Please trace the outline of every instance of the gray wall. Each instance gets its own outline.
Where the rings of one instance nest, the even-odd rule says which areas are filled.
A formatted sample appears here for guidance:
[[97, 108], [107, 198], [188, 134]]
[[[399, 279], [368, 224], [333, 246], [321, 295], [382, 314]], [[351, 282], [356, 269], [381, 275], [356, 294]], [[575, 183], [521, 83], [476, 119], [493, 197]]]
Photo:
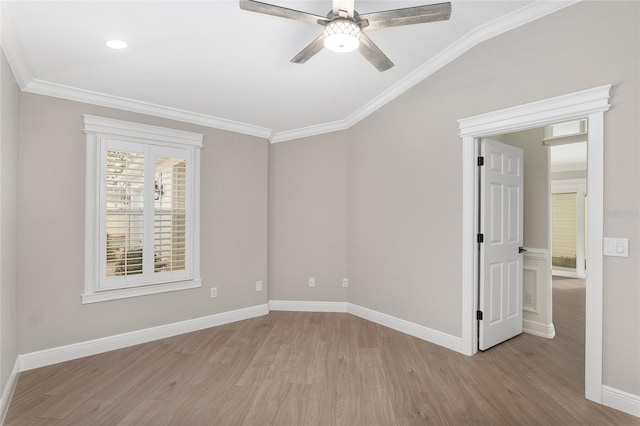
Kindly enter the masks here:
[[633, 2], [582, 2], [480, 44], [350, 129], [349, 170], [349, 271], [351, 282], [348, 301], [457, 336], [461, 336], [461, 144], [457, 123], [458, 119], [613, 82], [611, 109], [605, 116], [605, 209], [636, 212], [624, 217], [605, 217], [605, 236], [628, 237], [630, 241], [630, 258], [604, 258], [604, 384], [640, 395], [640, 290], [639, 197], [639, 100], [640, 4]]
[[[70, 101], [26, 93], [21, 93], [19, 169], [20, 214], [19, 233], [20, 306], [19, 315], [20, 354], [29, 352], [266, 303], [267, 291], [255, 292], [255, 280], [267, 281], [267, 239], [268, 143], [263, 139]], [[204, 147], [201, 153], [201, 266], [203, 288], [82, 305], [79, 298], [83, 290], [85, 139], [82, 129], [82, 113], [204, 133]], [[218, 298], [208, 297], [212, 286], [218, 287]]]
[[[269, 258], [269, 299], [274, 300], [334, 301], [347, 302], [347, 289], [342, 287], [342, 279], [347, 277], [348, 145], [345, 131], [293, 141], [270, 145]], [[308, 285], [308, 277], [316, 277], [316, 287], [311, 289]]]
[[549, 224], [550, 215], [549, 160], [549, 147], [541, 145], [544, 134], [544, 127], [520, 132], [511, 133], [504, 136], [504, 143], [523, 149], [524, 155], [524, 236], [524, 246], [534, 248], [550, 249], [549, 238], [550, 233]]
[[13, 369], [18, 353], [18, 264], [17, 260], [18, 246], [18, 134], [19, 90], [11, 70], [2, 51], [0, 51], [0, 230], [0, 393], [4, 390]]
[[578, 170], [574, 171], [558, 172], [553, 172], [550, 174], [551, 180], [574, 179], [587, 178], [587, 170]]

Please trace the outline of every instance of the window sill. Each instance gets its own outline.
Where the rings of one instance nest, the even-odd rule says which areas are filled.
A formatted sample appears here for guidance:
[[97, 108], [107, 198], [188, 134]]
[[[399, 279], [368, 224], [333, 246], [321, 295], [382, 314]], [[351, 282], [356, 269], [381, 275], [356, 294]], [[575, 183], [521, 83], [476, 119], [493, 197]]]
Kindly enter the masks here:
[[193, 280], [167, 283], [138, 287], [124, 289], [110, 290], [100, 292], [88, 293], [81, 294], [82, 304], [94, 303], [111, 300], [121, 299], [140, 296], [155, 294], [202, 287], [202, 281], [199, 279]]

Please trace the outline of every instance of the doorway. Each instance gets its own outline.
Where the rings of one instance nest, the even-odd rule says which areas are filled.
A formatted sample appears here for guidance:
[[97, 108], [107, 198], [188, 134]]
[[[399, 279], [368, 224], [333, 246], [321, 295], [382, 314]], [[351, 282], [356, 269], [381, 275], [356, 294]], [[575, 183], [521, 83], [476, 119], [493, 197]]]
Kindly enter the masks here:
[[[520, 243], [509, 252], [518, 259], [511, 266], [518, 269], [517, 274], [504, 274], [497, 283], [492, 283], [487, 271], [496, 267], [487, 264], [484, 253], [493, 251], [496, 245], [495, 238], [484, 238], [484, 242], [477, 245], [480, 252], [480, 288], [479, 309], [484, 319], [478, 323], [481, 330], [479, 337], [479, 350], [487, 349], [486, 339], [493, 337], [491, 343], [498, 344], [505, 340], [501, 337], [483, 334], [482, 330], [488, 327], [486, 323], [487, 319], [494, 323], [502, 316], [511, 317], [514, 321], [519, 320], [518, 329], [511, 327], [515, 334], [526, 333], [545, 338], [554, 338], [556, 334], [553, 318], [551, 266], [551, 248], [550, 181], [550, 147], [545, 144], [545, 128], [538, 127], [531, 129], [493, 136], [489, 139], [501, 144], [506, 148], [517, 149], [522, 153], [520, 161], [523, 183], [520, 188], [504, 187], [505, 192], [519, 198], [521, 214], [508, 221], [514, 225], [514, 237]], [[507, 295], [511, 295], [513, 300], [518, 300], [518, 305], [509, 311], [504, 310], [496, 315], [492, 306], [493, 299], [487, 299], [487, 293], [497, 295], [496, 289], [502, 287], [508, 288]], [[485, 159], [485, 166], [480, 167], [481, 200], [491, 195], [482, 190], [489, 182], [482, 183], [486, 175], [492, 175], [486, 168], [486, 163], [491, 160]], [[489, 232], [494, 221], [487, 219], [480, 226], [481, 233]], [[480, 217], [488, 216], [487, 203], [480, 202]], [[502, 191], [499, 186], [493, 189], [499, 196]], [[488, 317], [485, 313], [485, 309], [494, 315]], [[485, 144], [488, 139], [483, 139], [480, 144]], [[507, 298], [499, 298], [494, 301], [498, 302]]]
[[567, 135], [544, 140], [550, 151], [550, 164], [549, 169], [551, 186], [552, 232], [552, 268], [554, 276], [573, 278], [585, 278], [587, 264], [586, 253], [587, 188], [586, 184], [587, 170], [587, 140], [588, 131], [586, 123], [573, 122], [574, 132]]
[[589, 189], [587, 255], [590, 267], [587, 279], [586, 302], [585, 373], [585, 397], [598, 403], [602, 401], [602, 322], [603, 206], [603, 174], [604, 112], [608, 111], [611, 84], [574, 93], [471, 117], [459, 120], [463, 159], [462, 170], [463, 191], [462, 262], [462, 336], [464, 353], [472, 355], [477, 352], [476, 320], [478, 263], [477, 241], [478, 225], [476, 218], [478, 185], [476, 171], [478, 154], [476, 140], [480, 138], [539, 127], [571, 120], [586, 119], [589, 127], [588, 144], [588, 185]]

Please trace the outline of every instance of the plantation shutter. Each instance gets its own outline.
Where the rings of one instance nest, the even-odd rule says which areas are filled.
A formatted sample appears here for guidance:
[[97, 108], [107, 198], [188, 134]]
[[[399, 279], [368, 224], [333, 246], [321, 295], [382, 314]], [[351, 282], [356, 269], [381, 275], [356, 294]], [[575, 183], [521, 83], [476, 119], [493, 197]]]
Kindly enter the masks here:
[[557, 193], [552, 195], [552, 248], [553, 266], [556, 267], [570, 269], [575, 269], [576, 265], [576, 193]]
[[155, 207], [154, 226], [155, 272], [174, 271], [184, 270], [186, 266], [187, 191], [187, 170], [186, 159], [177, 158], [156, 157], [155, 164], [154, 195]]
[[152, 145], [146, 145], [114, 140], [108, 140], [103, 151], [103, 195], [101, 199], [103, 250], [103, 272], [99, 288], [105, 290], [138, 286], [186, 279], [190, 279], [190, 190], [189, 180], [191, 175], [189, 152], [184, 149]]
[[106, 276], [128, 276], [142, 273], [142, 261], [144, 237], [144, 154], [114, 150], [107, 150], [106, 157], [106, 270]]

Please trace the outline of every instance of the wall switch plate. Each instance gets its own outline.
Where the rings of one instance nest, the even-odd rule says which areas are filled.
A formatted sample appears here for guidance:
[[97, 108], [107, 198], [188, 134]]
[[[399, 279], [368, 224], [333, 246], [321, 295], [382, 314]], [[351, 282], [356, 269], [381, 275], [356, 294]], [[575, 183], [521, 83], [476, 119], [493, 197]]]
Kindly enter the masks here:
[[212, 287], [210, 290], [210, 297], [212, 298], [216, 298], [217, 296], [217, 289], [216, 287]]
[[603, 251], [603, 255], [607, 256], [624, 257], [629, 257], [629, 240], [625, 238], [604, 238]]
[[315, 277], [309, 277], [308, 282], [309, 287], [315, 287], [316, 283], [315, 282]]
[[343, 288], [347, 288], [348, 286], [348, 280], [347, 278], [343, 278], [342, 282], [342, 286]]
[[256, 291], [262, 291], [263, 287], [263, 282], [261, 281], [256, 281]]

